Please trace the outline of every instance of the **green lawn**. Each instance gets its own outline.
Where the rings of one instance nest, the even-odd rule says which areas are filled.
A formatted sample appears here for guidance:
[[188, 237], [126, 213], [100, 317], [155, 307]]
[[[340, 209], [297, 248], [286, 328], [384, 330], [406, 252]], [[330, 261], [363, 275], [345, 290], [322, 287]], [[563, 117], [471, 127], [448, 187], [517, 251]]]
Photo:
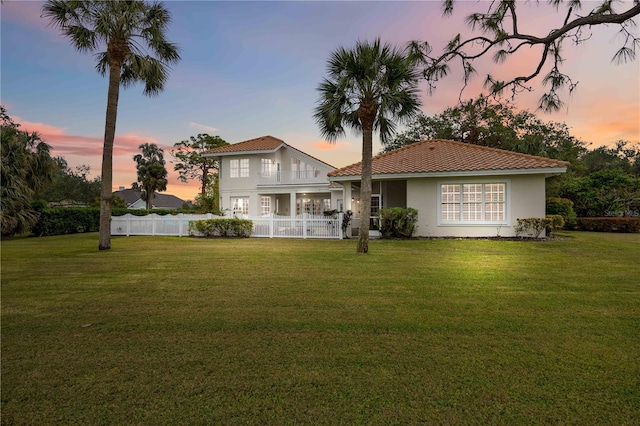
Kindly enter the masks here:
[[114, 237], [111, 252], [98, 252], [96, 233], [1, 242], [2, 424], [36, 425], [43, 424], [436, 424], [638, 424], [640, 417], [640, 235], [626, 234], [565, 233], [560, 240], [545, 242], [467, 240], [371, 241], [369, 255], [355, 255], [355, 240], [341, 241], [248, 239], [234, 240], [163, 237]]

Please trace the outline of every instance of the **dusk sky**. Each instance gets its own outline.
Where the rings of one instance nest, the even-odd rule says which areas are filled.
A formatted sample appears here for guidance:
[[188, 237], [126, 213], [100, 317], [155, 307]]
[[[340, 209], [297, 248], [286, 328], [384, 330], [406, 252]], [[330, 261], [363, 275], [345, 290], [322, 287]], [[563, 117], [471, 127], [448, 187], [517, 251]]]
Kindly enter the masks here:
[[[455, 15], [443, 19], [439, 2], [249, 2], [171, 1], [165, 3], [173, 18], [167, 38], [180, 47], [182, 60], [173, 68], [164, 92], [153, 99], [142, 95], [143, 85], [121, 90], [114, 153], [114, 188], [129, 187], [137, 179], [133, 157], [142, 143], [155, 143], [164, 149], [170, 181], [166, 192], [187, 200], [196, 197], [199, 183], [178, 183], [169, 152], [173, 144], [199, 133], [210, 133], [233, 143], [269, 134], [338, 168], [361, 160], [361, 135], [351, 134], [332, 145], [323, 140], [312, 115], [318, 99], [317, 87], [326, 73], [326, 61], [337, 46], [352, 47], [356, 41], [376, 38], [403, 47], [410, 40], [428, 40], [438, 52], [456, 33], [471, 34], [464, 26], [464, 17], [473, 12], [485, 11], [489, 2], [458, 2]], [[71, 167], [88, 164], [94, 177], [100, 174], [108, 80], [96, 73], [94, 56], [80, 53], [41, 16], [41, 1], [4, 1], [1, 5], [1, 72], [0, 101], [23, 130], [36, 131], [52, 146], [52, 155], [65, 157]], [[535, 112], [545, 121], [566, 122], [573, 135], [591, 144], [590, 148], [613, 144], [620, 139], [640, 142], [640, 61], [615, 66], [610, 60], [622, 43], [615, 26], [593, 28], [591, 40], [578, 47], [566, 43], [564, 72], [580, 83], [575, 94], [563, 97], [567, 107], [558, 113], [546, 114], [535, 110], [541, 92], [539, 80], [534, 85], [535, 92], [517, 97], [516, 106]], [[476, 64], [479, 74], [463, 94], [463, 100], [478, 96], [484, 75], [491, 72], [505, 79], [517, 72], [530, 73], [536, 52], [526, 53], [498, 67], [488, 58]], [[423, 112], [431, 116], [457, 103], [463, 77], [454, 70], [430, 97], [423, 89]], [[521, 23], [542, 36], [565, 18], [543, 2], [520, 3]], [[584, 15], [598, 2], [585, 2]], [[382, 148], [374, 137], [374, 153]], [[624, 11], [632, 2], [617, 5]]]

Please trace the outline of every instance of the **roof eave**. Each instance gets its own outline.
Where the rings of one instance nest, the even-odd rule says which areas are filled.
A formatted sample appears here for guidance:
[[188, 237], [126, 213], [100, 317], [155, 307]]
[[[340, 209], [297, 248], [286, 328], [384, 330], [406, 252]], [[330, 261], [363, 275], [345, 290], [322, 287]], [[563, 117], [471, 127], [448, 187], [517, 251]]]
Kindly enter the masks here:
[[203, 153], [202, 156], [205, 157], [214, 157], [212, 158], [227, 156], [248, 155], [257, 154], [274, 153], [281, 149], [286, 144], [283, 142], [275, 148], [271, 149], [257, 150], [249, 150], [229, 151], [225, 152]]
[[[440, 172], [401, 173], [373, 174], [371, 178], [377, 180], [394, 179], [427, 178], [454, 177], [466, 176], [470, 177], [481, 176], [508, 175], [525, 175], [544, 174], [545, 178], [558, 175], [566, 172], [567, 166], [551, 167], [520, 169], [475, 170]], [[350, 181], [356, 181], [361, 179], [361, 175], [350, 175], [346, 176], [329, 176], [329, 181], [333, 182]]]

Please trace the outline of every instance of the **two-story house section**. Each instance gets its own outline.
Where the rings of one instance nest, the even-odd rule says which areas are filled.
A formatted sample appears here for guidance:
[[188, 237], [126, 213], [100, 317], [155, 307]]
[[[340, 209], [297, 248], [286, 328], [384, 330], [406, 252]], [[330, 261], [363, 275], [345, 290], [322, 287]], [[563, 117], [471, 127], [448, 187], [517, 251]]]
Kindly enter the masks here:
[[327, 174], [336, 168], [303, 152], [287, 144], [282, 140], [269, 135], [216, 148], [202, 155], [219, 159], [219, 175], [220, 201], [221, 210], [239, 215], [260, 216], [275, 214], [290, 216], [306, 213], [318, 215], [331, 208], [331, 196]]

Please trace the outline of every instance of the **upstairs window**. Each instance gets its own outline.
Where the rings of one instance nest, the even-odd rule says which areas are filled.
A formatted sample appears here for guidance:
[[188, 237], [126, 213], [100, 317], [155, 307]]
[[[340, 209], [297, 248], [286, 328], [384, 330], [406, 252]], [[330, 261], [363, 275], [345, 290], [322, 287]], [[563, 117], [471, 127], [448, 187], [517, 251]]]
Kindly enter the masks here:
[[272, 159], [262, 158], [261, 161], [261, 175], [264, 177], [271, 177], [271, 173]]
[[233, 178], [249, 177], [249, 159], [231, 159], [230, 162], [230, 177]]
[[291, 169], [292, 171], [292, 177], [295, 179], [309, 179], [316, 178], [320, 176], [320, 171], [310, 164], [307, 163], [294, 157], [291, 157], [292, 161]]

